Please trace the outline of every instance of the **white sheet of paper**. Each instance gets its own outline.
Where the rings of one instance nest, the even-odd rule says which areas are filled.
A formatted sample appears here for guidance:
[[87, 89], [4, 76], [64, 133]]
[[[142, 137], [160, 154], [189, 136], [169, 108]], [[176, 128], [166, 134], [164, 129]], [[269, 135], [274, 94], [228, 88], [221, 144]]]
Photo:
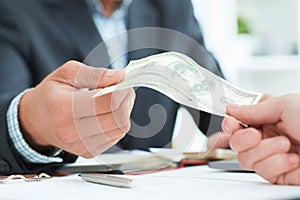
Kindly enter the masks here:
[[64, 177], [57, 177], [40, 182], [27, 183], [23, 182], [11, 182], [0, 186], [0, 193], [1, 199], [25, 199], [38, 200], [43, 199], [47, 200], [60, 199], [67, 199], [78, 200], [87, 199], [91, 200], [95, 199], [125, 199], [137, 200], [144, 199], [148, 200], [159, 199], [169, 200], [196, 199], [219, 199], [226, 200], [241, 199], [245, 200], [262, 199], [290, 199], [294, 197], [300, 197], [300, 190], [298, 186], [282, 186], [269, 184], [257, 175], [250, 173], [230, 173], [210, 169], [206, 166], [198, 166], [163, 172], [136, 176], [129, 176], [136, 181], [136, 186], [131, 189], [126, 189], [90, 183], [86, 182], [76, 175]]

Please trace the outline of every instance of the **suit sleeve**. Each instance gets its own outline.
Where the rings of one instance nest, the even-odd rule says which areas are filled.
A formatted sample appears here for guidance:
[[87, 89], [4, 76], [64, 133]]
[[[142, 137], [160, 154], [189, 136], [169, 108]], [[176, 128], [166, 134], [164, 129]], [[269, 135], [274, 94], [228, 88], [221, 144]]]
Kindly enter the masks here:
[[64, 158], [64, 162], [60, 164], [36, 164], [28, 162], [20, 155], [12, 143], [8, 131], [6, 115], [10, 104], [13, 98], [27, 88], [33, 87], [32, 75], [33, 71], [28, 65], [29, 61], [24, 58], [30, 58], [30, 46], [23, 33], [20, 25], [14, 22], [18, 21], [12, 13], [6, 13], [6, 9], [0, 6], [2, 13], [0, 16], [0, 121], [0, 174], [25, 173], [31, 173], [46, 172], [66, 162], [75, 162], [76, 157], [65, 152], [60, 156]]

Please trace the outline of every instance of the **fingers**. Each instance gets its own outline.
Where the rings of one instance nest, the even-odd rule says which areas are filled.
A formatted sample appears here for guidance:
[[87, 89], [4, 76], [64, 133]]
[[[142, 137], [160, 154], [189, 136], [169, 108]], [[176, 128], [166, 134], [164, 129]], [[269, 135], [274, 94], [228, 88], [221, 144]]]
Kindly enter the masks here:
[[124, 69], [114, 69], [112, 70], [104, 68], [97, 68], [85, 66], [81, 66], [79, 73], [77, 74], [76, 81], [74, 86], [77, 88], [85, 88], [94, 89], [107, 87], [118, 83], [123, 80], [123, 79], [125, 75]]
[[280, 102], [280, 98], [276, 98], [254, 105], [250, 105], [246, 106], [236, 105], [232, 104], [227, 106], [227, 113], [230, 115], [246, 124], [250, 125], [257, 124], [262, 124], [275, 123], [279, 121], [280, 119], [280, 115], [283, 109], [284, 103]]
[[223, 132], [219, 132], [211, 135], [208, 137], [207, 147], [208, 149], [217, 148], [228, 148], [229, 146], [229, 142], [231, 135], [232, 134], [238, 130], [242, 128], [239, 121], [238, 121], [234, 118], [230, 116], [224, 118], [222, 124], [222, 126]]
[[124, 131], [120, 131], [120, 129], [116, 129], [105, 133], [96, 135], [86, 139], [82, 140], [82, 146], [80, 150], [82, 150], [77, 154], [86, 158], [89, 157], [91, 158], [96, 156], [103, 152], [115, 144], [120, 140], [126, 135], [126, 132]]
[[68, 151], [77, 155], [91, 158], [106, 150], [106, 149], [110, 147], [116, 143], [121, 139], [124, 137], [126, 132], [122, 131], [119, 129], [115, 129], [104, 133], [100, 133], [96, 135], [90, 137], [84, 138], [79, 138], [70, 143], [69, 143], [62, 148], [64, 148], [68, 149]]
[[283, 136], [278, 136], [280, 137], [276, 137], [263, 140], [254, 147], [250, 149], [244, 151], [240, 151], [238, 155], [238, 160], [242, 167], [246, 169], [253, 170], [255, 165], [259, 162], [273, 155], [288, 152], [290, 149], [290, 145], [291, 145], [288, 139]]
[[[300, 179], [299, 181], [300, 173], [299, 160], [299, 156], [295, 155], [294, 158], [289, 157], [290, 162], [291, 162], [289, 167], [290, 169], [291, 170], [286, 170], [286, 172], [281, 174], [277, 179], [277, 181], [275, 183], [283, 185], [300, 185]], [[273, 183], [272, 181], [270, 180], [271, 183]], [[296, 167], [293, 166], [297, 165], [296, 166]], [[296, 163], [295, 165], [293, 164]]]
[[222, 128], [225, 133], [232, 134], [236, 131], [240, 129], [241, 127], [240, 122], [234, 118], [230, 116], [228, 116], [224, 118], [222, 122]]
[[[129, 92], [120, 105], [115, 111], [102, 114], [94, 116], [75, 119], [75, 125], [77, 134], [72, 138], [68, 137], [67, 139], [69, 146], [68, 148], [72, 148], [70, 152], [87, 157], [91, 157], [95, 156], [104, 151], [111, 146], [121, 139], [129, 131], [130, 127], [130, 115], [133, 105], [133, 100], [135, 96], [135, 92]], [[63, 144], [66, 142], [60, 142]]]
[[230, 116], [227, 116], [227, 117], [223, 119], [222, 126], [223, 132], [216, 133], [209, 136], [208, 138], [207, 147], [208, 149], [217, 148], [228, 148], [229, 146], [229, 142], [231, 135], [232, 134], [238, 130], [242, 128], [239, 121], [234, 118]]
[[228, 148], [229, 146], [229, 140], [231, 135], [227, 133], [223, 132], [217, 132], [219, 133], [215, 133], [209, 136], [208, 139], [207, 145], [207, 149], [220, 148]]
[[102, 145], [97, 147], [99, 148], [94, 149], [96, 150], [89, 152], [91, 151], [84, 152], [86, 153], [79, 155], [85, 158], [91, 158], [95, 157], [101, 153], [105, 151], [117, 143], [121, 138], [117, 138], [119, 139], [115, 139], [103, 144], [100, 144]]
[[246, 129], [238, 130], [231, 136], [230, 143], [231, 148], [238, 152], [238, 161], [242, 168], [249, 170], [253, 170], [267, 180], [272, 183], [286, 183], [287, 176], [283, 174], [289, 172], [293, 169], [298, 166], [299, 158], [294, 154], [290, 154], [288, 153], [291, 147], [290, 141], [284, 136], [280, 136], [264, 139], [261, 138], [261, 134], [258, 130], [251, 128]]
[[230, 140], [230, 146], [234, 151], [241, 152], [246, 151], [254, 147], [260, 143], [262, 139], [262, 135], [257, 129], [251, 128], [246, 128], [248, 129], [244, 129], [236, 131], [231, 137]]
[[[271, 183], [286, 184], [299, 184], [299, 175], [300, 175], [299, 168], [299, 156], [296, 154], [281, 153], [283, 154], [276, 154], [265, 159], [255, 164], [254, 169], [256, 173], [260, 175]], [[297, 170], [293, 172], [293, 171], [296, 167], [298, 169]]]
[[[131, 94], [129, 94], [120, 105], [118, 109], [112, 112], [104, 114], [101, 114], [89, 117], [81, 118], [76, 120], [76, 127], [78, 131], [81, 135], [81, 137], [89, 137], [96, 134], [104, 132], [110, 131], [117, 128], [124, 127], [130, 127], [130, 117], [133, 101], [132, 103], [132, 98]], [[123, 131], [128, 131], [128, 128], [125, 128], [127, 129]]]
[[73, 107], [74, 117], [76, 118], [80, 118], [98, 115], [112, 112], [117, 110], [120, 106], [123, 101], [128, 101], [133, 102], [135, 98], [135, 93], [133, 89], [126, 89], [124, 90], [116, 91], [116, 92], [104, 95], [96, 98], [92, 98], [92, 96], [98, 91], [79, 91], [74, 93], [73, 98]]
[[79, 62], [73, 61], [69, 61], [55, 71], [50, 77], [50, 78], [55, 80], [69, 85], [76, 88], [87, 88], [92, 89], [103, 88], [112, 85], [116, 84], [123, 80], [125, 75], [124, 69], [117, 69], [111, 70], [104, 68], [97, 68], [88, 66]]
[[56, 146], [77, 155], [92, 156], [102, 152], [121, 139], [128, 131], [130, 127], [130, 114], [132, 110], [135, 98], [135, 94], [133, 89], [128, 89], [119, 91], [96, 98], [92, 98], [96, 91], [90, 91], [85, 89], [96, 89], [109, 86], [117, 83], [124, 79], [124, 69], [112, 70], [89, 67], [78, 62], [70, 61], [65, 64], [47, 77], [43, 82], [40, 87], [44, 86], [44, 91], [48, 91], [49, 95], [53, 101], [56, 109], [51, 108], [52, 115], [52, 120], [48, 120], [50, 125], [44, 129], [49, 130], [55, 134], [46, 134], [50, 145]]

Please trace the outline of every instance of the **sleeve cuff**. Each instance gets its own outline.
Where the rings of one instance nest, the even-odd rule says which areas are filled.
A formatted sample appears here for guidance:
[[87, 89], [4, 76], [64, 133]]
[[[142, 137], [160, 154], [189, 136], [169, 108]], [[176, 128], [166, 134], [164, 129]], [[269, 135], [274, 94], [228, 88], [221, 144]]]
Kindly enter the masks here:
[[23, 134], [21, 133], [18, 118], [18, 107], [20, 100], [25, 93], [31, 89], [27, 89], [14, 98], [10, 104], [7, 113], [7, 123], [9, 135], [12, 141], [14, 146], [21, 156], [22, 155], [28, 162], [43, 164], [57, 162], [63, 162], [63, 159], [59, 157], [49, 157], [41, 154], [32, 149], [28, 144], [23, 137]]

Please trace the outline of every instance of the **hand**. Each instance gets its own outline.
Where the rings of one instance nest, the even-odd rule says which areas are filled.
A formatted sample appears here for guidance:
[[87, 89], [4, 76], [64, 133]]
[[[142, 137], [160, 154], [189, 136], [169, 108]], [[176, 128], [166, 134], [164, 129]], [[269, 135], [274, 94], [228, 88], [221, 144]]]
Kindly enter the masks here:
[[[231, 136], [232, 135], [225, 132], [218, 132], [213, 134], [209, 136], [208, 135], [207, 149], [220, 148], [229, 148], [229, 140]], [[272, 95], [268, 94], [264, 94], [262, 98], [261, 97], [260, 102], [263, 102], [271, 99], [274, 98]]]
[[93, 157], [104, 151], [119, 141], [128, 131], [130, 127], [130, 114], [134, 103], [135, 95], [133, 88], [109, 94], [95, 98], [90, 98], [98, 91], [97, 89], [113, 85], [123, 80], [125, 74], [123, 69], [115, 70], [110, 70], [103, 68], [96, 68], [90, 67], [75, 61], [68, 62], [45, 78], [38, 86], [26, 93], [21, 99], [19, 107], [19, 119], [24, 137], [31, 146], [36, 149], [43, 149], [43, 147], [54, 146], [74, 154], [89, 158]]
[[[232, 149], [238, 152], [238, 161], [242, 167], [249, 170], [253, 170], [271, 183], [284, 184], [293, 184], [300, 185], [300, 165], [299, 161], [300, 151], [300, 127], [299, 123], [300, 117], [300, 94], [296, 94], [292, 95], [287, 95], [269, 100], [252, 106], [243, 106], [231, 105], [227, 107], [227, 113], [232, 116], [225, 119], [223, 123], [223, 131], [233, 135], [230, 140], [230, 145]], [[249, 128], [244, 128], [240, 125], [239, 121], [249, 125]]]

